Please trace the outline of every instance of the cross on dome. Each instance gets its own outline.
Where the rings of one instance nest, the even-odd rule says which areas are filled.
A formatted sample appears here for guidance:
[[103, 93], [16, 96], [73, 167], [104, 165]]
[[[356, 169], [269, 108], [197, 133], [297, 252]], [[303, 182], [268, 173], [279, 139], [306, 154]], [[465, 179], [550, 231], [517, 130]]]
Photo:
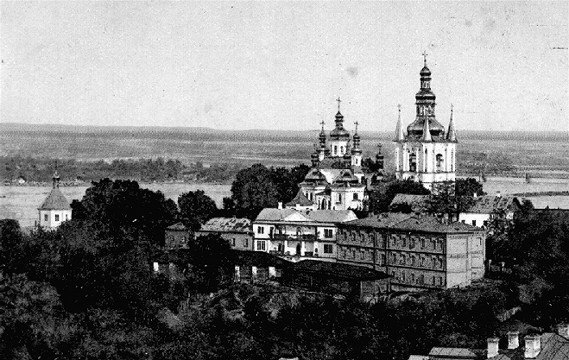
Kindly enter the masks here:
[[340, 112], [340, 106], [341, 100], [339, 96], [336, 100], [338, 104], [338, 112]]
[[354, 121], [355, 127], [355, 131], [357, 134], [359, 122], [357, 120], [355, 123]]
[[427, 55], [428, 55], [426, 51], [423, 51], [422, 56], [423, 54], [424, 60], [424, 64], [426, 67], [426, 61]]

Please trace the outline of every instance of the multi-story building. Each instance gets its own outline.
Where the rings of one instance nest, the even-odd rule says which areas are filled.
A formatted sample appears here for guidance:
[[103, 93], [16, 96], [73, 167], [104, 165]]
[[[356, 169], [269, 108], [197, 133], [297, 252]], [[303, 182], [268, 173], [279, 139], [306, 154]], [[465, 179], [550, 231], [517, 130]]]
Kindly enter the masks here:
[[457, 138], [453, 120], [453, 110], [451, 105], [450, 123], [446, 132], [444, 126], [439, 123], [435, 116], [435, 95], [430, 88], [431, 72], [427, 66], [425, 57], [424, 66], [420, 72], [420, 90], [416, 95], [416, 116], [414, 121], [407, 126], [407, 130], [405, 133], [401, 119], [401, 112], [399, 108], [399, 115], [394, 142], [396, 142], [395, 156], [396, 164], [396, 178], [400, 180], [409, 179], [423, 184], [427, 189], [432, 190], [434, 184], [455, 180], [456, 164], [456, 150]]
[[336, 261], [337, 252], [336, 245], [336, 238], [337, 224], [357, 219], [356, 215], [350, 210], [309, 210], [299, 211], [292, 209], [283, 209], [267, 208], [262, 210], [253, 222], [254, 250], [268, 252], [289, 260], [294, 261], [309, 259], [314, 259], [326, 261]]
[[39, 217], [39, 226], [48, 229], [56, 229], [63, 221], [71, 220], [72, 216], [72, 210], [67, 200], [59, 188], [60, 178], [56, 169], [53, 176], [53, 187], [49, 194], [38, 209]]
[[443, 224], [436, 217], [394, 213], [386, 213], [379, 216], [339, 223], [337, 236], [338, 252], [338, 261], [353, 264], [365, 266], [384, 272], [392, 277], [391, 284], [392, 290], [410, 291], [424, 289], [443, 289], [452, 287], [469, 285], [473, 279], [483, 278], [485, 269], [485, 233], [483, 229], [461, 223]]

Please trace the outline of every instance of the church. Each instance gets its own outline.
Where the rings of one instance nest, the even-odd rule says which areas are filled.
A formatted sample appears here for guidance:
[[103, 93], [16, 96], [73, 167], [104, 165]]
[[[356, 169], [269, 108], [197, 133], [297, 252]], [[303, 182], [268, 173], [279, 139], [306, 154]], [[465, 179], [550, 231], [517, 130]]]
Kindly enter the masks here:
[[54, 230], [64, 221], [71, 220], [72, 216], [72, 210], [67, 200], [59, 188], [60, 177], [56, 169], [52, 179], [53, 183], [52, 189], [49, 194], [43, 202], [38, 208], [39, 222], [38, 224], [45, 229]]
[[429, 190], [434, 190], [434, 185], [447, 181], [455, 181], [456, 165], [456, 150], [457, 138], [453, 120], [453, 109], [451, 105], [450, 121], [446, 133], [444, 126], [437, 121], [435, 114], [436, 97], [431, 88], [431, 72], [427, 66], [425, 53], [424, 58], [424, 66], [420, 72], [420, 89], [416, 96], [416, 118], [407, 128], [405, 133], [402, 123], [400, 107], [394, 142], [396, 143], [395, 153], [396, 179], [401, 180], [411, 179], [416, 182], [420, 182]]
[[[314, 210], [356, 210], [363, 209], [366, 192], [366, 174], [362, 165], [362, 150], [360, 146], [360, 136], [357, 131], [358, 121], [354, 122], [356, 126], [353, 136], [344, 127], [344, 117], [340, 110], [341, 99], [337, 98], [338, 110], [335, 116], [335, 126], [327, 136], [324, 127], [324, 121], [321, 122], [322, 127], [318, 140], [315, 151], [311, 156], [312, 167], [303, 181], [299, 185], [299, 193], [292, 202], [285, 204], [289, 208], [298, 208]], [[379, 153], [377, 158], [383, 161], [383, 156]]]

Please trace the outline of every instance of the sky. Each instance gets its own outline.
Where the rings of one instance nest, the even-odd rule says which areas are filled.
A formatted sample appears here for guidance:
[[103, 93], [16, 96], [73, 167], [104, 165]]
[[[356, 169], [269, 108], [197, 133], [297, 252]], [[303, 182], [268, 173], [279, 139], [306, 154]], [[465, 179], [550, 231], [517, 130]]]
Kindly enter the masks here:
[[423, 52], [427, 52], [427, 63], [432, 73], [432, 88], [437, 97], [436, 118], [446, 127], [453, 103], [456, 128], [460, 130], [536, 131], [569, 131], [569, 51], [569, 2], [220, 2], [108, 1], [17, 2], [1, 1], [0, 6], [0, 123], [201, 127], [229, 129], [315, 130], [322, 120], [331, 130], [337, 107], [336, 98], [340, 97], [346, 128], [353, 129], [356, 120], [363, 131], [394, 131], [400, 103], [403, 123], [414, 121], [414, 95], [419, 89], [419, 72], [423, 65]]

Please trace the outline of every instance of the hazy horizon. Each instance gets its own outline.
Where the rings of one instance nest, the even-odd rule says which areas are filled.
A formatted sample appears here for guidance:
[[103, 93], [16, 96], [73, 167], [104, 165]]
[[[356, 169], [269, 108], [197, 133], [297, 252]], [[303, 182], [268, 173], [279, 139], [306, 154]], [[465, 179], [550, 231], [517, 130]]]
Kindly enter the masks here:
[[419, 88], [419, 72], [423, 64], [422, 52], [427, 51], [427, 63], [432, 73], [432, 88], [437, 97], [437, 118], [444, 126], [448, 125], [451, 103], [455, 105], [454, 118], [458, 131], [511, 131], [564, 132], [569, 130], [568, 3], [564, 2], [367, 2], [363, 3], [277, 2], [12, 2], [2, 1], [1, 5], [0, 123], [141, 127], [208, 128], [219, 130], [316, 130], [323, 119], [327, 131], [332, 128], [338, 95], [342, 98], [342, 109], [348, 130], [353, 130], [353, 122], [358, 121], [362, 132], [391, 132], [397, 120], [397, 104], [402, 104], [402, 121], [407, 124], [414, 120], [414, 96]]

